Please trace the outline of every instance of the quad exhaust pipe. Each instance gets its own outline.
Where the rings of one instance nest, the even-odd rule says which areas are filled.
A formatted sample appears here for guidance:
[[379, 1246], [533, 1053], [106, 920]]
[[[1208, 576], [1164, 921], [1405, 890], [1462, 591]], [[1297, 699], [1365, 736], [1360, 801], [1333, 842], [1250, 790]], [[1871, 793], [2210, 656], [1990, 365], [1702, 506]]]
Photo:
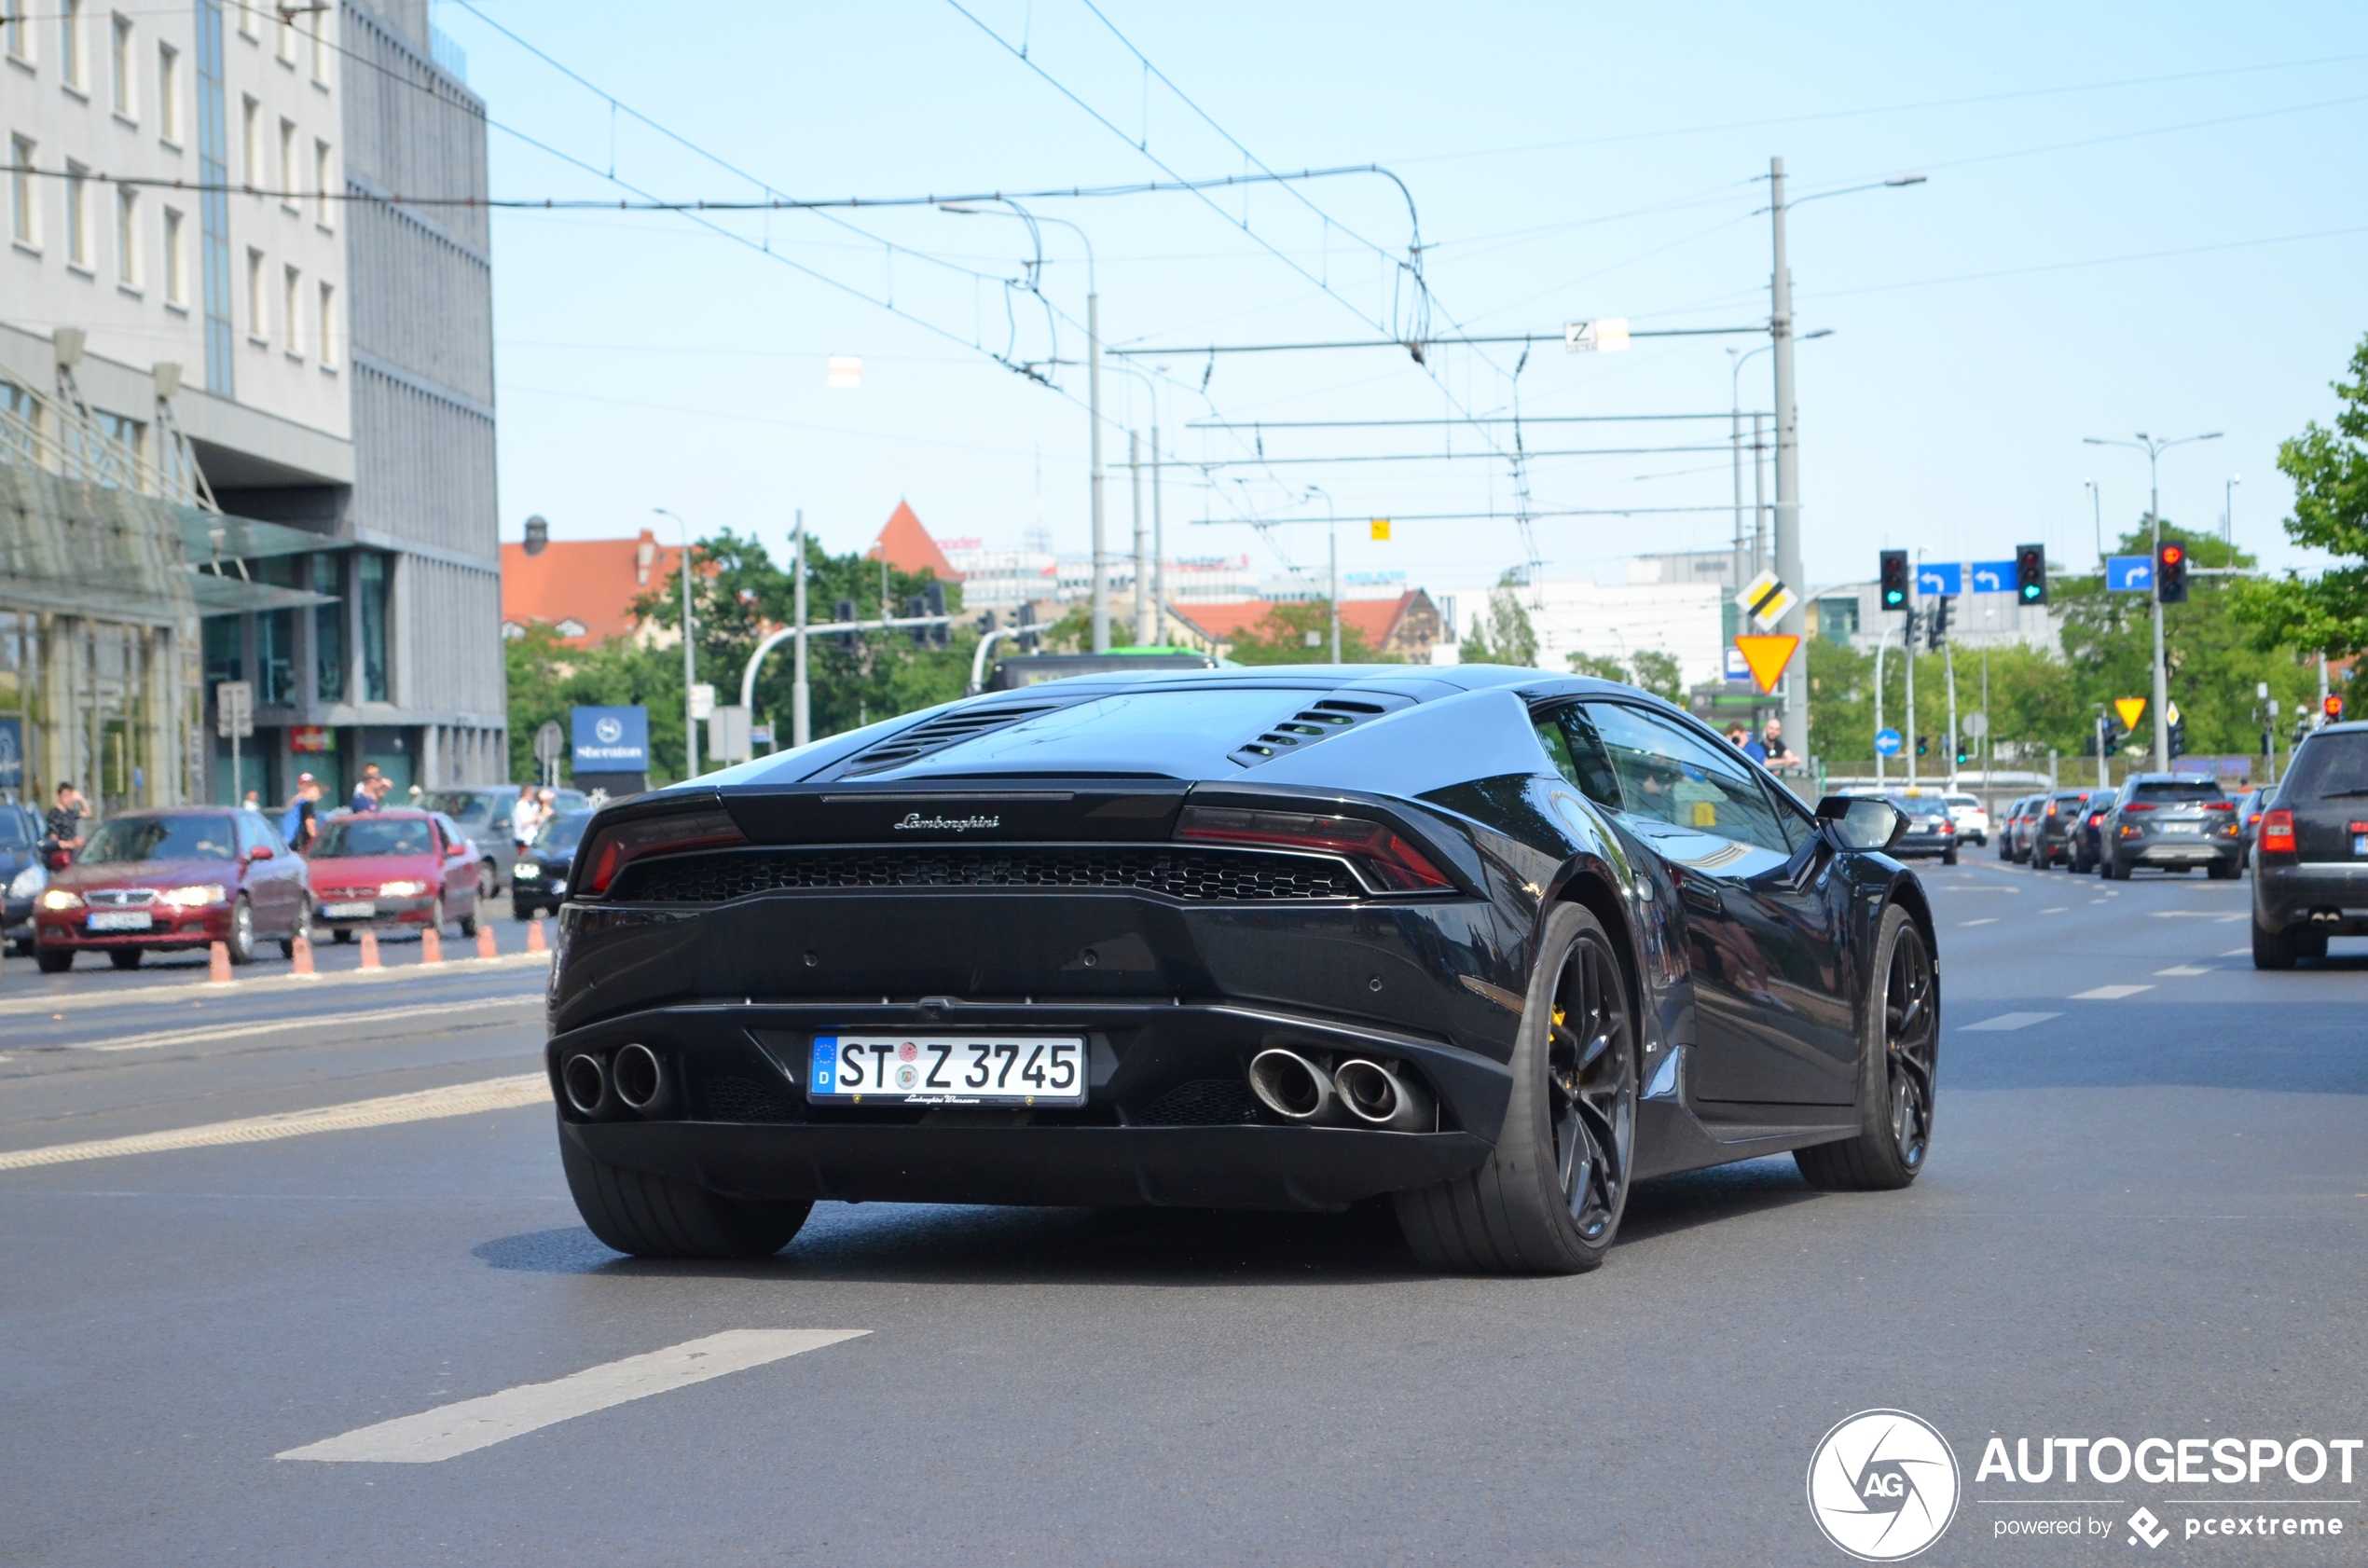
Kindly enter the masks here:
[[648, 1046], [636, 1042], [620, 1047], [606, 1063], [588, 1052], [571, 1055], [562, 1064], [561, 1083], [569, 1104], [587, 1120], [609, 1120], [626, 1110], [648, 1118], [668, 1115], [677, 1097], [675, 1083], [656, 1054]]
[[1261, 1051], [1251, 1060], [1248, 1076], [1251, 1091], [1261, 1104], [1287, 1121], [1300, 1125], [1359, 1125], [1391, 1131], [1429, 1131], [1436, 1125], [1436, 1102], [1425, 1089], [1394, 1066], [1355, 1057], [1331, 1069], [1291, 1050], [1276, 1047]]

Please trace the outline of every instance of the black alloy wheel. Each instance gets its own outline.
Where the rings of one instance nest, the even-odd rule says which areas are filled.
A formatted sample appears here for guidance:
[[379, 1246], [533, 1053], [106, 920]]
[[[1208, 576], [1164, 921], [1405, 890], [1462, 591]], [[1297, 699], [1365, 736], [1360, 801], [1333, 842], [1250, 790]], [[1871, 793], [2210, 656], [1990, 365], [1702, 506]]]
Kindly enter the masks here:
[[226, 943], [229, 960], [236, 965], [244, 965], [252, 962], [255, 956], [256, 939], [255, 922], [251, 902], [246, 895], [241, 893], [237, 898], [233, 905]]
[[1576, 1273], [1600, 1267], [1615, 1238], [1631, 1181], [1639, 1084], [1635, 1016], [1618, 947], [1596, 915], [1577, 904], [1562, 904], [1548, 916], [1511, 1061], [1512, 1086], [1495, 1148], [1478, 1171], [1394, 1197], [1401, 1227], [1418, 1261], [1435, 1269], [1499, 1273]]
[[1894, 905], [1885, 912], [1879, 941], [1880, 997], [1869, 997], [1862, 1044], [1861, 1133], [1852, 1139], [1795, 1150], [1796, 1163], [1810, 1185], [1827, 1190], [1877, 1190], [1905, 1188], [1919, 1175], [1930, 1149], [1936, 1093], [1939, 997], [1937, 976], [1924, 936], [1904, 911]]

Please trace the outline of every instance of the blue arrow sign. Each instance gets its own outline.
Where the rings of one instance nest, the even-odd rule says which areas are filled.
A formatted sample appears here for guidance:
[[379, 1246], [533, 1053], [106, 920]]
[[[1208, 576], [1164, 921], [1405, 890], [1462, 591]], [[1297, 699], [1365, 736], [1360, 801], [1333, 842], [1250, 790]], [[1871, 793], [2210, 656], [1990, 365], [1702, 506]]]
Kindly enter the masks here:
[[1917, 587], [1919, 596], [1924, 598], [1949, 597], [1962, 594], [1961, 566], [1957, 563], [1927, 563], [1917, 567]]
[[1903, 744], [1902, 733], [1895, 729], [1887, 727], [1876, 733], [1875, 747], [1879, 754], [1885, 757], [1894, 756], [1900, 753]]
[[2153, 557], [2145, 556], [2110, 557], [2107, 563], [2107, 585], [2110, 591], [2151, 592], [2155, 585]]
[[1971, 569], [1973, 593], [2012, 593], [2015, 585], [2015, 563], [2010, 560], [1974, 562]]

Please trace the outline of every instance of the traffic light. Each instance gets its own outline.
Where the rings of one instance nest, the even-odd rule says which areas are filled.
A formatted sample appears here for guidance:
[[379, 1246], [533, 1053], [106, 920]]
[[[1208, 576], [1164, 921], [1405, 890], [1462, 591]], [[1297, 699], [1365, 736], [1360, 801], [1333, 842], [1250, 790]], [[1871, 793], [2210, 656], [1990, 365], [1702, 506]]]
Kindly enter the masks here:
[[2185, 754], [2185, 748], [2183, 716], [2178, 715], [2174, 708], [2168, 727], [2169, 756], [2174, 759]]
[[1937, 652], [1947, 640], [1954, 598], [1943, 597], [1935, 601], [1933, 609], [1926, 612], [1926, 635], [1928, 649]]
[[[933, 580], [925, 585], [923, 596], [924, 612], [931, 616], [943, 617], [947, 615], [945, 590], [943, 584]], [[942, 621], [937, 625], [927, 628], [929, 645], [943, 648], [950, 644], [950, 625]]]
[[1019, 630], [1014, 640], [1025, 652], [1033, 652], [1039, 643], [1035, 612], [1032, 601], [1025, 601], [1019, 606], [1015, 618], [1015, 624]]
[[2158, 601], [2164, 605], [2184, 603], [2188, 598], [2187, 569], [2188, 563], [2187, 553], [2182, 544], [2165, 542], [2157, 547], [2155, 576]]
[[2017, 596], [2018, 603], [2025, 605], [2044, 604], [2047, 598], [2045, 548], [2041, 544], [2023, 544], [2017, 547], [2015, 561]]
[[1969, 740], [1961, 734], [1957, 740], [1954, 751], [1954, 761], [1961, 766], [1971, 761], [1971, 751]]
[[[833, 619], [842, 624], [854, 622], [857, 618], [857, 605], [854, 599], [842, 598], [834, 601]], [[860, 644], [860, 633], [853, 630], [847, 630], [838, 634], [839, 646], [844, 650], [854, 651]]]
[[1929, 755], [1929, 749], [1928, 736], [1921, 734], [1916, 737], [1916, 755], [1921, 758]]
[[1879, 577], [1881, 607], [1884, 611], [1905, 610], [1908, 607], [1910, 580], [1907, 552], [1904, 550], [1886, 550], [1879, 553]]
[[2323, 699], [2321, 706], [2325, 722], [2331, 723], [2343, 722], [2345, 708], [2345, 702], [2342, 696], [2331, 694]]
[[[907, 618], [916, 619], [928, 615], [929, 611], [927, 599], [922, 595], [916, 594], [908, 597], [905, 612]], [[916, 647], [928, 647], [930, 641], [930, 628], [925, 626], [916, 625], [907, 628]]]

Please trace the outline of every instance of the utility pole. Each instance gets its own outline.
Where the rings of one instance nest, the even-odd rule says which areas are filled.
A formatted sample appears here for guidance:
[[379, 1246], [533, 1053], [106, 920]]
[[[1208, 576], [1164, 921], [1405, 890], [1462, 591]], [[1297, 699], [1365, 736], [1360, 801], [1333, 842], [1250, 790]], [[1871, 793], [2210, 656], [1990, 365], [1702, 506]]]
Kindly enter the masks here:
[[1903, 640], [1905, 671], [1906, 736], [1903, 750], [1907, 762], [1907, 782], [1911, 789], [1919, 784], [1916, 747], [1918, 741], [1915, 695], [1915, 646], [1917, 631], [1918, 613], [1912, 598], [1906, 618]]
[[792, 747], [803, 747], [810, 742], [810, 691], [808, 680], [806, 625], [807, 621], [807, 570], [803, 524], [803, 508], [796, 511], [796, 524], [792, 541], [793, 565], [793, 613], [794, 640], [792, 698]]
[[1093, 562], [1091, 594], [1091, 632], [1094, 653], [1108, 653], [1110, 645], [1107, 540], [1105, 527], [1100, 387], [1101, 364], [1097, 292], [1088, 293], [1089, 372], [1089, 417], [1091, 427], [1091, 502]]
[[[1783, 158], [1773, 158], [1770, 164], [1772, 262], [1770, 332], [1774, 372], [1775, 471], [1774, 555], [1776, 575], [1792, 588], [1797, 599], [1778, 626], [1779, 633], [1805, 639], [1807, 585], [1802, 571], [1798, 530], [1797, 420], [1796, 406], [1792, 301], [1785, 236], [1785, 182]], [[1793, 751], [1806, 762], [1812, 752], [1804, 657], [1783, 678], [1784, 736]], [[1911, 733], [1909, 751], [1910, 780], [1915, 777]], [[1911, 637], [1908, 656], [1911, 695], [1913, 662]]]
[[1144, 512], [1142, 478], [1137, 433], [1130, 428], [1128, 434], [1128, 462], [1130, 470], [1134, 538], [1134, 642], [1145, 646], [1151, 641], [1150, 620], [1150, 587], [1148, 557], [1149, 539]]
[[1163, 532], [1161, 504], [1162, 462], [1160, 446], [1159, 428], [1155, 422], [1150, 429], [1152, 480], [1152, 597], [1155, 635], [1152, 640], [1156, 644], [1164, 645], [1166, 637], [1164, 621], [1165, 615]]
[[1948, 788], [1953, 791], [1959, 787], [1958, 747], [1959, 722], [1957, 694], [1953, 669], [1953, 641], [1944, 640], [1943, 647], [1948, 691]]
[[[1879, 735], [1883, 728], [1884, 660], [1887, 650], [1889, 627], [1879, 624], [1879, 630], [1874, 676], [1874, 727]], [[1879, 748], [1875, 755], [1876, 780], [1879, 786], [1886, 782], [1886, 762]]]
[[[2168, 699], [2164, 640], [2164, 611], [2159, 582], [2153, 591], [2153, 658], [2152, 704], [2154, 711], [2154, 743], [2153, 766], [2158, 771], [2169, 771]], [[2218, 439], [2222, 433], [2211, 433], [2182, 438], [2160, 440], [2138, 432], [2134, 441], [2084, 438], [2084, 444], [2130, 447], [2147, 453], [2150, 468], [2150, 497], [2149, 518], [2155, 561], [2160, 563], [2161, 520], [2159, 509], [2158, 459], [2161, 452], [2174, 446]]]
[[668, 516], [678, 524], [682, 542], [678, 566], [682, 586], [682, 612], [681, 638], [683, 650], [686, 778], [696, 777], [699, 772], [696, 720], [694, 714], [693, 688], [695, 684], [695, 626], [692, 592], [692, 554], [687, 524], [677, 515], [664, 508], [652, 508], [654, 514]]
[[1984, 807], [1986, 812], [1993, 803], [1990, 798], [1992, 780], [1994, 722], [1990, 711], [1988, 661], [1989, 645], [1985, 640], [1981, 652], [1981, 711], [1984, 717], [1984, 734], [1977, 738], [1981, 747]]
[[2097, 784], [2100, 789], [2106, 787], [2108, 770], [2105, 745], [2105, 717], [2102, 707], [2099, 705], [2095, 719], [2097, 774]]

